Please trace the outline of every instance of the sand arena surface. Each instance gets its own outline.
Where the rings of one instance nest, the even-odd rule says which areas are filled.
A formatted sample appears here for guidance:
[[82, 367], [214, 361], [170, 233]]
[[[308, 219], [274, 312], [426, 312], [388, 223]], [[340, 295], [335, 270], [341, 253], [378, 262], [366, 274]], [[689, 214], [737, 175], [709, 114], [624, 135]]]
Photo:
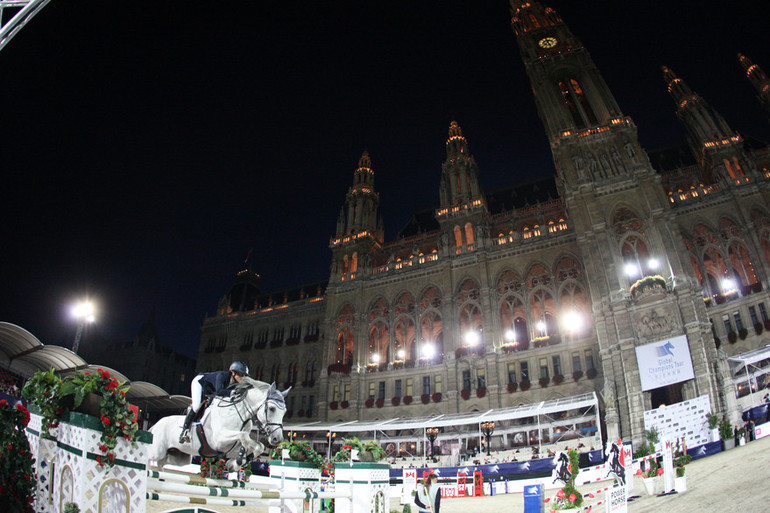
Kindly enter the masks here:
[[[675, 494], [662, 497], [646, 495], [640, 478], [633, 479], [637, 498], [628, 504], [628, 513], [700, 513], [725, 511], [760, 512], [770, 511], [770, 488], [770, 467], [766, 455], [770, 450], [770, 436], [728, 451], [694, 461], [687, 466], [686, 472], [688, 491], [682, 494]], [[441, 513], [523, 512], [523, 494], [505, 494], [485, 497], [459, 498], [442, 500]], [[223, 513], [267, 513], [267, 508], [249, 508], [212, 506], [208, 508]], [[147, 501], [147, 512], [156, 513], [185, 506], [181, 504], [153, 501]], [[608, 482], [599, 482], [579, 487], [583, 493], [606, 487]], [[392, 498], [390, 510], [403, 511], [398, 498]], [[594, 509], [594, 513], [604, 513], [605, 508], [604, 504]], [[546, 490], [546, 497], [553, 497], [555, 490]], [[603, 495], [594, 500], [604, 499]], [[418, 510], [413, 506], [413, 513]]]

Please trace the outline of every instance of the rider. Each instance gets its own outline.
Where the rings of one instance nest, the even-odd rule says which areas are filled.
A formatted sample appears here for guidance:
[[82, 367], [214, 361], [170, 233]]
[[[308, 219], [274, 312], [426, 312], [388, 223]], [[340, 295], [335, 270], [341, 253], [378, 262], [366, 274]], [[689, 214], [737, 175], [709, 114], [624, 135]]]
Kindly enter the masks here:
[[207, 395], [229, 396], [233, 386], [241, 381], [242, 377], [249, 374], [249, 369], [243, 362], [235, 361], [230, 366], [228, 371], [219, 371], [199, 374], [192, 380], [191, 387], [191, 391], [192, 405], [185, 418], [182, 431], [179, 438], [179, 443], [186, 443], [190, 442], [190, 428], [196, 413], [200, 408], [203, 397]]

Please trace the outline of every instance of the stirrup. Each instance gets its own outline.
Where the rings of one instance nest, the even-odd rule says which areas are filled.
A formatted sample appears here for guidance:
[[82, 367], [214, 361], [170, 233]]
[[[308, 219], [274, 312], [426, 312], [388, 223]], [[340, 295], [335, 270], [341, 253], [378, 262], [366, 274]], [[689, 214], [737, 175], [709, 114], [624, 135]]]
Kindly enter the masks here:
[[190, 431], [189, 429], [185, 429], [180, 435], [179, 439], [179, 443], [189, 443], [191, 440], [190, 435]]

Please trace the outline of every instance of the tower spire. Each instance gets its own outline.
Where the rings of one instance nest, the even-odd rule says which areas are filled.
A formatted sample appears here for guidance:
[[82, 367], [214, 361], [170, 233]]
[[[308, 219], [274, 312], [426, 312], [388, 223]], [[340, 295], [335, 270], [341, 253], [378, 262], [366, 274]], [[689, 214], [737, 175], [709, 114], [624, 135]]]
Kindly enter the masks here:
[[461, 127], [456, 121], [451, 121], [448, 136], [446, 143], [446, 159], [442, 166], [442, 173], [440, 189], [440, 205], [444, 207], [469, 202], [472, 198], [480, 197], [480, 190], [478, 182], [479, 169], [474, 159], [470, 153], [468, 142], [463, 135]]
[[566, 190], [577, 184], [629, 175], [633, 172], [652, 172], [648, 162], [638, 143], [635, 126], [630, 118], [624, 115], [590, 55], [582, 43], [572, 32], [556, 11], [536, 1], [511, 0], [511, 21], [525, 68], [535, 94], [535, 103], [551, 146], [560, 186]]
[[677, 76], [670, 68], [662, 66], [663, 76], [670, 94], [677, 105], [677, 116], [684, 125], [689, 134], [689, 145], [705, 172], [704, 181], [711, 182], [724, 180], [738, 184], [748, 181], [748, 165], [743, 153], [743, 138], [733, 131], [721, 115], [700, 96], [691, 90], [684, 80]]
[[747, 77], [758, 92], [757, 97], [766, 111], [770, 114], [770, 80], [760, 67], [752, 62], [749, 58], [740, 53], [738, 55], [739, 61], [746, 72]]

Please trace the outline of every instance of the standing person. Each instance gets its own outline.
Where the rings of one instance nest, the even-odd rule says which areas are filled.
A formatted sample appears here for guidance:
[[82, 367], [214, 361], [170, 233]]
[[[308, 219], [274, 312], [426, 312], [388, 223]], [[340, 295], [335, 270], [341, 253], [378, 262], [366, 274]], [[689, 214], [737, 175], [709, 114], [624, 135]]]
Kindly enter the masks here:
[[436, 474], [432, 473], [425, 476], [424, 479], [423, 485], [418, 487], [414, 502], [418, 507], [421, 512], [439, 513], [441, 498], [441, 488], [438, 484], [438, 478]]
[[192, 380], [191, 387], [191, 394], [192, 404], [190, 410], [187, 412], [179, 439], [179, 443], [186, 443], [190, 442], [190, 428], [195, 415], [200, 408], [203, 397], [207, 395], [228, 396], [232, 389], [232, 385], [239, 383], [244, 375], [248, 375], [249, 369], [243, 362], [235, 361], [230, 366], [229, 371], [219, 371], [199, 374]]

